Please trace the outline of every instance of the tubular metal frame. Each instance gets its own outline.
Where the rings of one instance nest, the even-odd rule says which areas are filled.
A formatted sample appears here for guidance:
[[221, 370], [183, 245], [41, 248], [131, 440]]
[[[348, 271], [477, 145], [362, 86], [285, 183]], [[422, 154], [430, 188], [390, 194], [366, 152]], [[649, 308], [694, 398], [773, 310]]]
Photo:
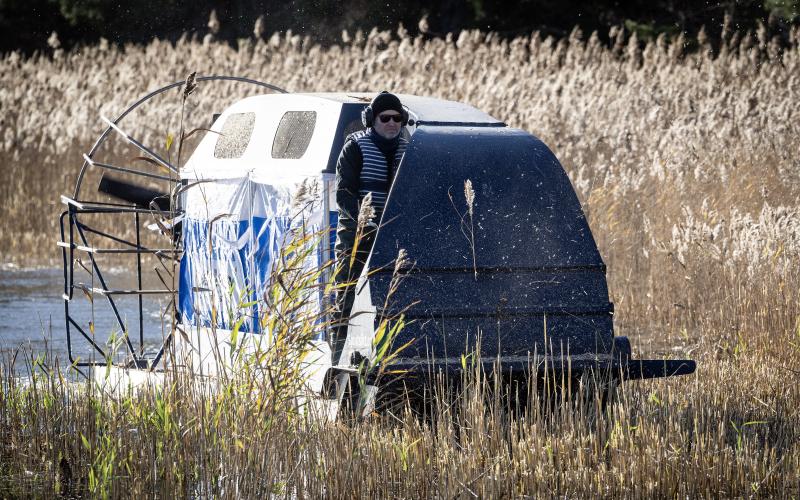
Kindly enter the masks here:
[[[92, 157], [120, 122], [133, 111], [152, 98], [172, 89], [185, 85], [186, 81], [178, 81], [150, 92], [128, 107], [107, 126], [84, 158], [76, 183], [72, 198], [60, 197], [68, 208], [59, 216], [60, 240], [57, 244], [62, 251], [64, 287], [63, 292], [67, 346], [69, 361], [80, 372], [79, 367], [105, 366], [114, 361], [105, 350], [96, 342], [92, 331], [88, 333], [70, 313], [70, 304], [76, 288], [90, 296], [92, 301], [98, 295], [105, 298], [123, 335], [129, 360], [124, 367], [152, 370], [156, 367], [166, 351], [171, 345], [174, 332], [170, 331], [154, 357], [147, 357], [144, 351], [144, 331], [143, 296], [158, 294], [171, 295], [170, 306], [174, 315], [177, 305], [177, 290], [170, 290], [166, 283], [163, 289], [143, 290], [142, 269], [142, 254], [152, 254], [160, 258], [170, 258], [179, 260], [182, 253], [180, 238], [173, 237], [172, 248], [147, 248], [141, 244], [142, 215], [158, 217], [168, 214], [172, 219], [182, 214], [171, 201], [172, 211], [166, 212], [156, 209], [139, 208], [135, 205], [81, 200], [80, 194], [85, 174], [89, 167], [135, 174], [143, 177], [171, 181], [176, 185], [180, 182], [178, 178], [167, 177], [95, 161]], [[95, 255], [101, 254], [135, 255], [137, 289], [110, 290]], [[93, 228], [82, 220], [82, 216], [97, 214], [116, 215], [131, 214], [134, 231], [134, 241]], [[116, 295], [136, 295], [138, 299], [138, 316], [134, 322], [138, 333], [138, 347], [134, 345], [127, 333], [129, 329], [122, 317], [114, 299]], [[75, 252], [87, 254], [91, 264], [91, 274], [99, 280], [100, 288], [74, 283]], [[282, 93], [287, 91], [271, 84], [243, 77], [210, 75], [196, 77], [195, 82], [226, 81], [244, 83]], [[102, 357], [102, 361], [83, 360], [73, 355], [73, 327], [94, 351]], [[87, 233], [101, 240], [122, 245], [116, 248], [101, 248], [90, 245]], [[133, 144], [151, 156], [151, 151], [137, 144]]]

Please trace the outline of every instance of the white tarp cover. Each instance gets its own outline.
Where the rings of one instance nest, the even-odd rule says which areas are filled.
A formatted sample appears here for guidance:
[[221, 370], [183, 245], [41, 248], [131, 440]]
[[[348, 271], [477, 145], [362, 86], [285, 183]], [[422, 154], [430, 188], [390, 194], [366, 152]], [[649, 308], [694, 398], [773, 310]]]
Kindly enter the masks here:
[[[211, 327], [229, 331], [239, 319], [244, 319], [239, 331], [261, 333], [260, 317], [264, 294], [269, 286], [270, 273], [282, 246], [296, 228], [316, 233], [322, 229], [324, 220], [320, 184], [317, 178], [275, 180], [270, 183], [250, 172], [243, 177], [198, 181], [191, 178], [185, 194], [183, 232], [184, 253], [180, 264], [179, 309], [182, 323], [188, 327]], [[307, 265], [320, 265], [321, 244], [314, 260]], [[317, 293], [317, 307], [321, 307], [322, 293]]]

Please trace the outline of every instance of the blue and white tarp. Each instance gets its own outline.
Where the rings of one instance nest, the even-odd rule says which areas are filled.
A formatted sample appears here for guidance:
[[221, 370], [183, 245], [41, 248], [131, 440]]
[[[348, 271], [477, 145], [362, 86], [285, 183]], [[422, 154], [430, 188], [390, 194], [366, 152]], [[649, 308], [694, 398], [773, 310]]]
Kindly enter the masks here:
[[[297, 229], [319, 234], [325, 220], [319, 178], [310, 178], [267, 182], [251, 175], [245, 177], [208, 180], [188, 179], [184, 197], [184, 217], [182, 234], [184, 253], [180, 262], [179, 302], [178, 306], [182, 323], [187, 326], [230, 330], [241, 319], [240, 332], [261, 333], [261, 308], [264, 304], [264, 292], [270, 287], [269, 279], [282, 247]], [[323, 253], [320, 244], [308, 266], [319, 265]], [[317, 293], [317, 307], [321, 307], [322, 295]]]

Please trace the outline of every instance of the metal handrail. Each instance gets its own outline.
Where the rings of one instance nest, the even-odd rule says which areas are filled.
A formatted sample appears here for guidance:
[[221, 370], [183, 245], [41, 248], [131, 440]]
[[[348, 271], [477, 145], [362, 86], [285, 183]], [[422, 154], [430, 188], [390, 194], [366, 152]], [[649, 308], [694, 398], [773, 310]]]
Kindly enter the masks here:
[[[145, 215], [163, 216], [165, 212], [156, 208], [145, 208], [110, 202], [80, 200], [80, 192], [87, 168], [91, 167], [137, 175], [152, 179], [178, 182], [175, 178], [93, 160], [93, 156], [112, 131], [119, 133], [129, 142], [175, 174], [177, 168], [122, 130], [119, 125], [124, 118], [147, 101], [172, 89], [185, 85], [183, 79], [150, 92], [129, 106], [113, 120], [103, 119], [108, 124], [87, 154], [83, 155], [84, 161], [79, 172], [72, 198], [61, 195], [61, 200], [68, 208], [60, 216], [61, 239], [56, 243], [62, 250], [64, 273], [64, 294], [66, 333], [69, 360], [75, 367], [105, 365], [109, 359], [105, 351], [70, 314], [70, 303], [76, 288], [91, 296], [96, 294], [106, 298], [122, 331], [127, 332], [128, 328], [121, 316], [113, 297], [119, 295], [138, 295], [138, 310], [139, 348], [138, 353], [127, 334], [124, 339], [133, 366], [151, 369], [155, 367], [172, 341], [172, 332], [167, 336], [154, 358], [148, 360], [144, 355], [143, 295], [166, 294], [173, 296], [171, 303], [176, 304], [176, 290], [165, 289], [144, 289], [142, 285], [142, 254], [153, 254], [159, 257], [177, 259], [182, 251], [179, 247], [153, 249], [142, 246], [140, 216]], [[102, 254], [136, 255], [137, 288], [129, 289], [109, 289], [95, 256]], [[80, 216], [87, 214], [132, 214], [135, 220], [135, 242], [91, 227], [80, 220]], [[93, 274], [97, 277], [100, 287], [74, 283], [75, 251], [83, 252], [88, 256]], [[78, 332], [102, 358], [103, 362], [83, 361], [75, 358], [72, 349], [72, 329]], [[249, 84], [281, 93], [288, 93], [283, 89], [271, 84], [248, 78], [221, 75], [195, 77], [195, 82], [218, 81], [231, 81]], [[103, 248], [89, 244], [87, 233], [120, 244], [126, 248]], [[68, 218], [68, 235], [65, 218]], [[169, 216], [175, 216], [174, 210]]]
[[[141, 229], [138, 219], [142, 213], [155, 213], [155, 211], [132, 209], [124, 207], [80, 208], [81, 203], [68, 203], [68, 210], [62, 213], [60, 220], [61, 240], [56, 243], [62, 250], [64, 269], [64, 286], [65, 322], [69, 362], [78, 367], [104, 365], [109, 361], [108, 354], [86, 330], [82, 328], [70, 312], [70, 303], [73, 299], [75, 288], [90, 296], [98, 295], [105, 297], [114, 314], [118, 327], [125, 332], [131, 331], [122, 317], [113, 297], [122, 295], [139, 297], [138, 314], [139, 345], [137, 350], [127, 334], [124, 338], [124, 343], [133, 365], [144, 368], [153, 368], [157, 361], [144, 358], [143, 295], [173, 295], [173, 300], [177, 291], [169, 289], [146, 289], [142, 287], [142, 277], [141, 254], [158, 254], [162, 253], [177, 254], [182, 252], [181, 248], [163, 249], [152, 249], [142, 246], [139, 236]], [[115, 289], [109, 288], [95, 256], [104, 253], [131, 255], [137, 255], [137, 288], [127, 289]], [[131, 242], [108, 233], [94, 229], [80, 221], [81, 215], [98, 213], [111, 214], [132, 214], [136, 219], [135, 229], [137, 241]], [[99, 286], [91, 286], [81, 283], [76, 283], [74, 279], [75, 251], [85, 252], [91, 264], [91, 271], [99, 282]], [[76, 358], [73, 352], [72, 337], [73, 330], [78, 332], [101, 357], [101, 361], [84, 361]], [[128, 246], [131, 248], [98, 248], [89, 243], [86, 233], [91, 233], [102, 239], [108, 239]], [[160, 359], [163, 355], [164, 350], [170, 343], [170, 334], [159, 349], [156, 359]]]

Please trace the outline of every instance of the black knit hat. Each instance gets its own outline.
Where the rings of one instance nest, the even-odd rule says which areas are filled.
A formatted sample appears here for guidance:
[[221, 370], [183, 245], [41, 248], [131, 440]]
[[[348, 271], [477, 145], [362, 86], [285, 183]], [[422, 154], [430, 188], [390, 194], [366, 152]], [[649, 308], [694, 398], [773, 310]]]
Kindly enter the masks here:
[[402, 104], [397, 96], [387, 91], [383, 91], [373, 99], [370, 106], [372, 108], [373, 116], [376, 117], [381, 113], [388, 110], [394, 110], [402, 114], [403, 112]]

